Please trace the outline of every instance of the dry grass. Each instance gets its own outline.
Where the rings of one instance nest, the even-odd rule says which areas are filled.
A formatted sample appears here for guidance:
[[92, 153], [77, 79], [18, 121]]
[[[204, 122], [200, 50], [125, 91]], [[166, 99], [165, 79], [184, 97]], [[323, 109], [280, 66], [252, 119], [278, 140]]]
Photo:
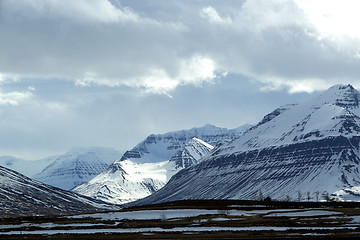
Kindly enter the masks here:
[[[132, 210], [187, 209], [218, 209], [218, 214], [200, 215], [200, 216], [170, 219], [165, 218], [149, 220], [105, 220], [88, 217], [84, 218], [54, 217], [28, 217], [0, 219], [0, 225], [14, 225], [13, 231], [32, 231], [45, 229], [41, 224], [53, 224], [57, 225], [47, 229], [56, 230], [89, 229], [109, 229], [109, 233], [97, 234], [67, 234], [45, 235], [1, 235], [0, 239], [75, 239], [79, 240], [86, 239], [202, 239], [290, 239], [302, 238], [306, 235], [306, 239], [324, 239], [349, 238], [360, 239], [360, 230], [348, 228], [344, 230], [344, 226], [349, 226], [352, 220], [351, 216], [360, 216], [360, 208], [331, 207], [327, 206], [321, 209], [340, 213], [331, 217], [323, 216], [281, 216], [272, 215], [268, 217], [266, 213], [241, 216], [237, 216], [229, 215], [228, 209], [270, 209], [275, 210], [280, 208], [277, 206], [270, 206], [268, 205], [260, 206], [258, 202], [253, 208], [249, 205], [243, 206], [227, 202], [206, 202], [202, 205], [198, 200], [193, 206], [190, 202], [181, 202], [177, 204], [166, 204], [154, 206], [145, 206], [138, 208], [132, 208]], [[186, 228], [189, 227], [199, 227], [199, 231], [138, 233], [127, 233], [123, 234], [115, 233], [111, 233], [111, 229], [154, 228], [170, 229], [179, 228]], [[200, 231], [200, 228], [209, 228], [212, 227], [234, 228], [245, 227], [274, 227], [275, 230], [231, 231]], [[97, 226], [68, 226], [71, 224], [102, 224]], [[323, 230], [322, 227], [339, 227], [343, 229], [329, 229]], [[18, 227], [23, 223], [32, 223], [26, 227]], [[277, 227], [287, 228], [289, 230], [276, 230]], [[312, 208], [304, 208], [298, 212], [309, 210], [313, 210]], [[11, 229], [0, 229], [3, 233]], [[304, 228], [311, 227], [315, 229], [299, 229]], [[294, 208], [299, 208], [299, 206], [291, 206]], [[283, 209], [281, 213], [287, 213]], [[314, 210], [320, 210], [318, 207]], [[290, 209], [289, 212], [294, 213]]]

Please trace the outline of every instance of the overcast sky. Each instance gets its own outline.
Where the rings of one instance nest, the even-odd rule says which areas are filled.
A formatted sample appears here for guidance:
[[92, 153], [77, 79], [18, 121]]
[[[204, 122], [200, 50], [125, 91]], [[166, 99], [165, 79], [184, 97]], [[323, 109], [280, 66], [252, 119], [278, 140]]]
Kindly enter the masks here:
[[246, 123], [255, 123], [275, 108], [284, 104], [303, 101], [337, 83], [351, 84], [360, 89], [360, 29], [357, 25], [360, 21], [360, 2], [356, 0], [243, 0], [212, 1], [206, 0], [153, 1], [137, 0], [0, 0], [0, 155], [12, 155], [28, 159], [35, 159], [66, 151], [76, 146], [104, 146], [122, 150], [130, 149], [149, 134], [197, 127], [210, 123], [221, 127], [234, 128]]

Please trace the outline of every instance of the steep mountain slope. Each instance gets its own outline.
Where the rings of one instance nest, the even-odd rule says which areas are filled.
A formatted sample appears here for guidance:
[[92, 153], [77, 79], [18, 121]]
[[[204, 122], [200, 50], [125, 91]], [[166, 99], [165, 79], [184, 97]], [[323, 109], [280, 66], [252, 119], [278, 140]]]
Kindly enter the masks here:
[[44, 159], [38, 160], [33, 161], [25, 160], [11, 156], [0, 156], [0, 166], [2, 166], [18, 172], [23, 174], [29, 177], [31, 177], [36, 174], [37, 174], [43, 170], [43, 169], [54, 161], [55, 161], [56, 157], [49, 157]]
[[121, 153], [111, 148], [95, 147], [89, 148], [75, 148], [62, 155], [58, 156], [53, 163], [49, 165], [41, 172], [32, 177], [35, 179], [44, 183], [67, 190], [70, 190], [75, 187], [91, 180], [91, 179], [107, 169], [110, 164], [121, 157]]
[[127, 203], [149, 195], [163, 187], [165, 184], [175, 173], [184, 168], [197, 163], [204, 156], [210, 152], [213, 147], [201, 140], [196, 138], [193, 138], [178, 151], [170, 160], [153, 163], [138, 163], [127, 159], [114, 162], [107, 171], [102, 173], [90, 181], [90, 182], [77, 187], [73, 191], [78, 193], [113, 203]]
[[75, 193], [55, 188], [33, 180], [21, 174], [6, 168], [0, 166], [0, 217], [19, 216], [49, 215], [60, 214], [66, 214], [109, 209], [118, 209], [119, 207], [107, 204], [103, 202], [79, 195]]
[[309, 192], [312, 197], [315, 192], [324, 193], [333, 193], [342, 189], [360, 185], [360, 141], [359, 92], [350, 85], [336, 85], [309, 101], [301, 104], [283, 108], [275, 114], [268, 115], [257, 125], [235, 140], [220, 145], [212, 151], [211, 155], [200, 163], [185, 169], [176, 174], [165, 187], [143, 200], [139, 200], [136, 204], [152, 203], [183, 199], [220, 198], [243, 199], [254, 199], [260, 191], [266, 196], [278, 199], [284, 199], [289, 195], [293, 200]]

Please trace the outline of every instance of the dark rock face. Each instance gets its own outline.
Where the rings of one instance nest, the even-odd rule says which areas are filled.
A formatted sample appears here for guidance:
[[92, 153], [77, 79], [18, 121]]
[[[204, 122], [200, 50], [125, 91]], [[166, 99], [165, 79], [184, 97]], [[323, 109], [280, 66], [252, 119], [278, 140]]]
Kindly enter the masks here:
[[198, 161], [195, 161], [191, 154], [187, 151], [186, 150], [182, 151], [179, 151], [173, 156], [171, 160], [175, 162], [176, 166], [177, 166], [180, 168], [186, 168], [196, 163]]
[[201, 158], [210, 153], [210, 152], [213, 148], [214, 147], [201, 140], [196, 138], [193, 138], [180, 150], [177, 152], [175, 154], [169, 161], [175, 163], [175, 168], [177, 169], [181, 169], [189, 167], [194, 164], [198, 163]]
[[126, 151], [123, 155], [120, 160], [121, 161], [131, 158], [140, 158], [142, 157], [142, 153], [140, 151], [136, 150], [129, 150], [131, 151]]
[[357, 90], [355, 89], [350, 84], [348, 85], [343, 85], [338, 87], [339, 91], [344, 91], [344, 92], [340, 98], [336, 98], [335, 101], [335, 105], [346, 108], [355, 108], [359, 107], [359, 94]]
[[[183, 170], [176, 174], [165, 187], [147, 198], [140, 200], [135, 204], [145, 204], [185, 199], [252, 199], [260, 191], [274, 199], [285, 199], [286, 195], [293, 196], [299, 191], [324, 192], [322, 191], [333, 192], [336, 188], [349, 187], [360, 184], [360, 168], [359, 149], [360, 137], [347, 138], [339, 136], [340, 137], [332, 137], [316, 141], [307, 142], [280, 147], [272, 147], [223, 156], [216, 157]], [[324, 174], [328, 175], [332, 179], [324, 179]]]

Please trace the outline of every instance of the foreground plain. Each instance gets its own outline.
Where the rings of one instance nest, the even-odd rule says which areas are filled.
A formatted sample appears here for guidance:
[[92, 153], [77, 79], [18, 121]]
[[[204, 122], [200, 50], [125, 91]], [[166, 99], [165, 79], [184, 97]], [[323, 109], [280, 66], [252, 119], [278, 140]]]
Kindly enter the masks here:
[[301, 203], [289, 202], [273, 202], [210, 200], [198, 200], [196, 201], [182, 201], [124, 209], [120, 211], [90, 213], [68, 216], [47, 216], [12, 218], [6, 218], [0, 219], [0, 239], [7, 239], [130, 239], [220, 239], [293, 239], [305, 237], [309, 239], [334, 239], [339, 238], [358, 239], [360, 235], [360, 203], [331, 203], [325, 202], [321, 203], [305, 202]]

